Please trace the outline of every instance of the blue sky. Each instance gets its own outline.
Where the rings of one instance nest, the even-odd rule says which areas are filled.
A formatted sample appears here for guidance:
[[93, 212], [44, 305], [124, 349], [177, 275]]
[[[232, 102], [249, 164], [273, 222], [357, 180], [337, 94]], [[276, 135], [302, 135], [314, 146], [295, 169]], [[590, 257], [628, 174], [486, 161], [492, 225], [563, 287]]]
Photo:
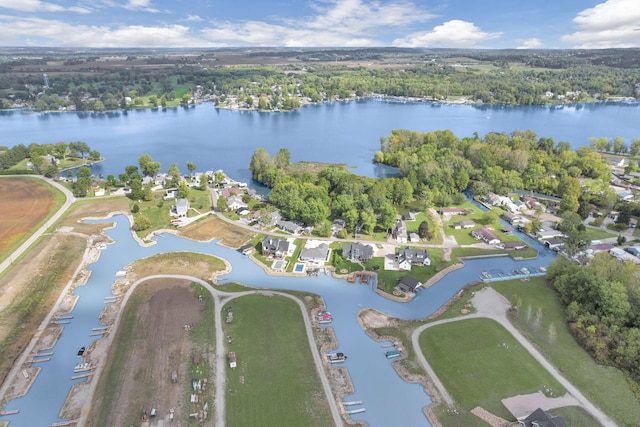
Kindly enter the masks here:
[[231, 47], [254, 46], [321, 47], [365, 47], [370, 46], [488, 48], [583, 48], [640, 47], [640, 0], [0, 0], [0, 46], [109, 47]]

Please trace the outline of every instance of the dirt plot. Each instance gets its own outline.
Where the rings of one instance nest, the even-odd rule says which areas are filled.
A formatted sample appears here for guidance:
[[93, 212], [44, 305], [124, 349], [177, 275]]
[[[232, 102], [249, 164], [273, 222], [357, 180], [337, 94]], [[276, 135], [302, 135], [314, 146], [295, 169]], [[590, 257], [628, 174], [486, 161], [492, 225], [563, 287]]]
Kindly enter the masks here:
[[236, 248], [241, 246], [251, 239], [255, 233], [251, 231], [233, 225], [225, 222], [215, 217], [209, 217], [192, 225], [180, 229], [180, 235], [194, 240], [203, 241], [207, 241], [215, 238], [220, 239], [225, 246]]
[[[188, 329], [184, 325], [193, 325], [201, 320], [201, 304], [189, 288], [189, 282], [172, 279], [157, 279], [138, 286], [133, 298], [125, 309], [125, 313], [115, 340], [109, 352], [109, 364], [98, 385], [91, 417], [88, 425], [111, 425], [115, 426], [136, 425], [141, 419], [143, 409], [157, 408], [158, 414], [157, 420], [168, 421], [169, 409], [174, 407], [176, 420], [184, 418], [184, 404], [189, 382], [187, 371], [192, 355], [193, 346]], [[170, 376], [175, 369], [178, 374], [178, 381], [173, 383]], [[136, 310], [131, 315], [128, 310]]]
[[40, 180], [20, 178], [1, 178], [0, 183], [0, 209], [2, 213], [0, 217], [0, 253], [3, 253], [6, 249], [32, 229], [47, 216], [55, 202], [55, 196]]

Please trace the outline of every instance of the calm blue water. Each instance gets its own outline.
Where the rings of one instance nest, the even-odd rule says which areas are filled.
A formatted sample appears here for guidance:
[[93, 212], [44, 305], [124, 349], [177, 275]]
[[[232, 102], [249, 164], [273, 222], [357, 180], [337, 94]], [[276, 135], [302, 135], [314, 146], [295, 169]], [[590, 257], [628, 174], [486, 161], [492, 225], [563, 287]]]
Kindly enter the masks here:
[[357, 312], [363, 308], [370, 307], [403, 319], [420, 319], [429, 315], [451, 298], [465, 285], [477, 279], [481, 270], [497, 270], [510, 271], [516, 268], [526, 267], [530, 269], [547, 264], [554, 258], [552, 253], [537, 245], [541, 254], [538, 259], [524, 262], [515, 262], [508, 258], [498, 258], [468, 261], [466, 268], [451, 273], [429, 289], [420, 291], [417, 297], [409, 303], [397, 303], [381, 297], [374, 292], [374, 285], [351, 284], [322, 275], [317, 278], [298, 278], [267, 276], [260, 267], [238, 252], [210, 243], [194, 242], [171, 235], [156, 237], [157, 244], [147, 248], [141, 248], [131, 236], [128, 222], [124, 216], [115, 216], [117, 227], [106, 232], [116, 242], [101, 252], [99, 262], [90, 265], [91, 275], [86, 285], [76, 289], [78, 301], [72, 313], [74, 317], [69, 325], [64, 325], [64, 332], [54, 348], [55, 353], [51, 361], [39, 364], [42, 369], [27, 395], [9, 402], [5, 410], [20, 409], [21, 413], [3, 418], [11, 422], [10, 427], [44, 426], [59, 421], [58, 414], [72, 385], [73, 367], [81, 360], [76, 357], [76, 350], [83, 346], [89, 346], [94, 338], [89, 336], [92, 328], [99, 326], [98, 317], [104, 306], [104, 298], [111, 295], [110, 287], [117, 271], [137, 259], [168, 251], [192, 251], [215, 255], [226, 259], [232, 266], [232, 271], [226, 277], [228, 281], [236, 281], [252, 286], [272, 289], [301, 290], [321, 294], [334, 318], [333, 322], [340, 349], [349, 356], [344, 365], [349, 371], [355, 390], [346, 400], [362, 400], [366, 411], [353, 417], [367, 421], [371, 426], [405, 425], [424, 426], [430, 425], [422, 412], [422, 408], [431, 402], [420, 385], [406, 383], [398, 376], [384, 355], [386, 350], [367, 336], [357, 322]]
[[308, 106], [297, 111], [281, 113], [246, 112], [217, 109], [209, 103], [190, 108], [103, 113], [26, 113], [19, 111], [0, 112], [1, 145], [82, 141], [101, 152], [106, 161], [93, 167], [94, 173], [103, 175], [123, 173], [126, 165], [137, 165], [138, 156], [147, 153], [160, 162], [165, 172], [173, 161], [186, 173], [186, 161], [193, 161], [201, 171], [223, 169], [236, 180], [250, 182], [250, 173], [247, 169], [253, 151], [259, 146], [274, 154], [284, 146], [290, 150], [293, 161], [304, 160], [332, 163], [347, 163], [355, 173], [367, 176], [386, 176], [394, 171], [371, 162], [381, 137], [387, 137], [393, 129], [400, 128], [422, 131], [450, 129], [459, 137], [470, 136], [476, 131], [480, 136], [493, 131], [510, 133], [514, 130], [533, 129], [539, 137], [552, 137], [556, 142], [567, 141], [575, 148], [589, 143], [589, 137], [621, 137], [628, 142], [640, 136], [637, 124], [640, 113], [640, 104], [582, 104], [562, 106], [542, 106], [460, 105], [429, 103], [404, 103], [371, 99], [362, 101], [326, 103]]
[[[637, 124], [639, 104], [595, 104], [555, 107], [474, 106], [386, 102], [374, 99], [355, 102], [313, 105], [294, 112], [276, 114], [219, 110], [207, 104], [188, 109], [151, 110], [100, 114], [83, 113], [27, 114], [20, 112], [0, 112], [3, 145], [84, 141], [108, 159], [94, 168], [94, 173], [118, 175], [144, 152], [161, 162], [165, 171], [172, 161], [184, 169], [186, 161], [194, 161], [200, 170], [223, 169], [235, 179], [250, 182], [247, 166], [254, 148], [263, 147], [273, 154], [281, 147], [289, 148], [293, 160], [308, 160], [334, 163], [341, 162], [355, 167], [353, 172], [369, 176], [384, 176], [394, 171], [373, 165], [371, 159], [379, 144], [379, 139], [396, 127], [424, 131], [451, 129], [460, 137], [480, 133], [532, 129], [542, 136], [570, 142], [574, 148], [588, 143], [589, 136], [623, 137], [627, 142], [638, 136]], [[21, 409], [20, 414], [1, 418], [11, 421], [11, 426], [45, 426], [58, 421], [58, 414], [71, 387], [77, 349], [91, 344], [90, 330], [98, 325], [98, 319], [116, 272], [136, 259], [168, 251], [193, 251], [217, 255], [229, 261], [234, 269], [227, 278], [255, 287], [302, 290], [321, 294], [334, 317], [333, 323], [340, 347], [349, 357], [344, 365], [348, 369], [356, 391], [345, 400], [362, 400], [366, 411], [353, 417], [367, 421], [371, 426], [407, 425], [429, 425], [421, 410], [431, 402], [420, 386], [402, 381], [384, 356], [385, 349], [368, 337], [357, 324], [356, 315], [360, 309], [370, 307], [403, 319], [418, 319], [430, 315], [467, 284], [477, 280], [481, 270], [510, 272], [514, 268], [548, 266], [554, 255], [529, 239], [524, 239], [540, 249], [540, 257], [536, 260], [516, 263], [508, 257], [468, 261], [465, 268], [451, 273], [427, 290], [422, 290], [411, 303], [401, 304], [379, 297], [370, 286], [354, 285], [325, 276], [317, 278], [285, 278], [268, 276], [242, 254], [210, 243], [198, 243], [168, 235], [151, 248], [141, 248], [131, 237], [126, 219], [119, 215], [117, 227], [106, 232], [116, 243], [103, 252], [100, 261], [90, 266], [92, 273], [87, 285], [76, 290], [79, 300], [73, 312], [74, 318], [64, 329], [51, 361], [39, 365], [43, 368], [26, 396], [11, 401], [4, 410]]]

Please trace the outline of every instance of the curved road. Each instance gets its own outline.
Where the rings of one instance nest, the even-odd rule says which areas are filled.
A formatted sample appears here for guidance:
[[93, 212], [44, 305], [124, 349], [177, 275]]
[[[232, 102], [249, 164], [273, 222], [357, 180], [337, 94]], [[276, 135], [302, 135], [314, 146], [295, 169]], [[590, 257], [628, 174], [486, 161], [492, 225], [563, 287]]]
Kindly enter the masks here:
[[[271, 295], [280, 295], [295, 301], [300, 308], [304, 322], [309, 344], [324, 391], [336, 426], [343, 426], [342, 419], [336, 401], [333, 396], [320, 354], [315, 342], [310, 320], [303, 302], [295, 296], [277, 291], [261, 290], [230, 293], [218, 290], [203, 280], [185, 275], [152, 275], [140, 279], [133, 283], [123, 298], [120, 309], [112, 329], [116, 331], [120, 322], [122, 312], [130, 296], [138, 285], [151, 279], [171, 279], [186, 280], [198, 283], [207, 289], [213, 297], [214, 303], [214, 316], [216, 332], [216, 369], [215, 378], [216, 382], [215, 401], [215, 411], [216, 427], [225, 427], [225, 401], [226, 379], [225, 371], [226, 359], [224, 340], [224, 334], [222, 328], [222, 306], [232, 300], [239, 297], [252, 294]], [[85, 407], [78, 421], [79, 425], [84, 425], [89, 413]], [[101, 363], [95, 371], [94, 378], [100, 378], [105, 363]], [[98, 380], [93, 380], [88, 393], [92, 397]], [[113, 335], [110, 335], [108, 339], [112, 339]]]
[[44, 180], [62, 192], [65, 196], [66, 200], [56, 213], [54, 214], [37, 230], [5, 260], [0, 263], [0, 273], [4, 272], [12, 263], [16, 259], [20, 256], [40, 237], [45, 233], [47, 229], [53, 225], [69, 208], [76, 199], [68, 189], [51, 179], [37, 175], [7, 175], [6, 177], [34, 178]]
[[472, 300], [473, 304], [477, 311], [473, 314], [432, 322], [415, 329], [411, 336], [412, 344], [421, 364], [430, 377], [446, 403], [453, 406], [454, 402], [442, 383], [428, 363], [421, 350], [419, 343], [420, 334], [426, 329], [438, 325], [475, 318], [489, 318], [499, 323], [530, 353], [532, 357], [546, 369], [582, 406], [586, 410], [604, 426], [616, 426], [615, 422], [607, 415], [590, 402], [581, 392], [560, 374], [556, 368], [547, 361], [544, 357], [510, 322], [507, 317], [507, 311], [510, 305], [502, 295], [490, 287], [486, 287], [476, 293]]

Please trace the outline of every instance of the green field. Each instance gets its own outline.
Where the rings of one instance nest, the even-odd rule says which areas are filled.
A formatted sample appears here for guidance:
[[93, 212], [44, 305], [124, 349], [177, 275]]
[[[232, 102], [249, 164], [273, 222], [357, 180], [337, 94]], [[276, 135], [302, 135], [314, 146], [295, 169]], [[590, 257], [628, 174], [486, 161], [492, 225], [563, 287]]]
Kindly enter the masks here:
[[[615, 368], [599, 365], [579, 346], [570, 333], [564, 322], [564, 310], [558, 299], [556, 292], [546, 284], [545, 278], [532, 278], [529, 282], [511, 281], [493, 283], [492, 287], [509, 299], [512, 304], [519, 307], [512, 320], [531, 342], [535, 344], [548, 360], [562, 372], [565, 377], [589, 399], [622, 426], [637, 426], [640, 415], [640, 403], [632, 391], [623, 373]], [[539, 309], [542, 314], [539, 327], [532, 320]], [[550, 329], [555, 332], [550, 334]], [[530, 317], [529, 312], [533, 313]]]
[[470, 319], [452, 323], [435, 326], [424, 331], [420, 338], [421, 349], [438, 376], [461, 409], [468, 411], [479, 405], [490, 412], [508, 420], [513, 420], [513, 417], [501, 403], [502, 399], [520, 394], [526, 394], [544, 390], [549, 396], [560, 396], [566, 392], [541, 365], [532, 357], [500, 324], [488, 319]]
[[228, 350], [236, 353], [238, 367], [234, 369], [227, 368], [226, 399], [226, 426], [232, 427], [269, 426], [326, 426], [334, 424], [309, 347], [300, 309], [296, 303], [286, 298], [251, 295], [242, 297], [227, 304], [233, 311], [233, 322], [225, 325], [225, 335], [233, 338], [232, 344], [227, 342]]

